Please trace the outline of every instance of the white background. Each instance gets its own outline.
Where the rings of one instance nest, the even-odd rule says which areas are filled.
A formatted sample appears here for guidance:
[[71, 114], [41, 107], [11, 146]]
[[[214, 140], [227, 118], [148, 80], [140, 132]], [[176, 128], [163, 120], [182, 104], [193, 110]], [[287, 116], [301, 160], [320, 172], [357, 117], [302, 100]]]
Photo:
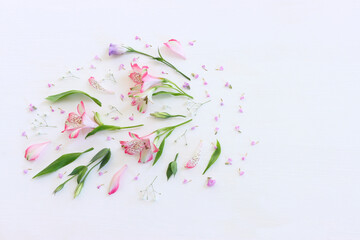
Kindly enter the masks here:
[[[359, 144], [360, 36], [359, 32], [360, 6], [358, 1], [284, 1], [174, 1], [58, 1], [51, 4], [47, 1], [14, 1], [0, 1], [1, 152], [0, 239], [265, 239], [304, 239], [351, 240], [360, 239], [359, 177], [360, 173]], [[88, 111], [106, 113], [109, 102], [122, 109], [124, 116], [116, 124], [146, 123], [146, 127], [136, 130], [140, 134], [145, 134], [159, 127], [177, 123], [181, 120], [156, 121], [147, 116], [136, 113], [134, 123], [127, 118], [135, 109], [129, 106], [129, 100], [121, 102], [118, 94], [126, 93], [131, 84], [127, 76], [132, 55], [114, 59], [105, 56], [109, 42], [121, 42], [155, 54], [156, 47], [171, 38], [176, 38], [183, 43], [188, 59], [184, 61], [175, 57], [161, 48], [167, 58], [188, 74], [195, 72], [206, 78], [210, 85], [204, 86], [200, 79], [191, 81], [192, 93], [198, 101], [205, 101], [205, 88], [211, 93], [212, 102], [202, 108], [191, 126], [196, 124], [200, 127], [187, 135], [189, 144], [186, 148], [182, 141], [172, 143], [185, 129], [179, 129], [170, 137], [164, 155], [154, 168], [151, 164], [139, 165], [134, 158], [124, 155], [117, 140], [128, 140], [127, 132], [100, 133], [84, 141], [83, 134], [76, 140], [71, 141], [61, 132], [66, 116], [49, 112], [49, 103], [42, 99], [48, 95], [72, 88], [81, 88], [106, 103], [102, 110], [89, 100], [84, 101]], [[108, 173], [100, 178], [95, 172], [90, 176], [80, 196], [74, 201], [72, 195], [75, 184], [71, 183], [54, 197], [51, 192], [62, 181], [54, 174], [35, 180], [30, 179], [34, 174], [61, 154], [84, 150], [92, 145], [97, 149], [80, 158], [77, 163], [86, 163], [95, 152], [106, 146], [110, 146], [114, 155], [106, 169]], [[187, 171], [180, 166], [178, 175], [167, 183], [165, 176], [166, 164], [172, 160], [176, 152], [180, 152], [179, 162], [183, 164], [191, 156], [200, 138], [204, 140], [204, 150], [198, 167]], [[110, 68], [119, 82], [114, 87], [117, 94], [109, 97], [99, 93], [87, 86], [87, 78], [92, 75], [100, 80]], [[35, 136], [30, 127], [36, 113], [29, 113], [26, 106], [31, 103], [39, 107], [38, 112], [49, 114], [49, 121], [59, 127], [43, 131], [48, 135]], [[24, 150], [28, 145], [47, 139], [54, 141], [37, 161], [30, 163], [23, 158]], [[111, 175], [125, 163], [129, 165], [118, 192], [110, 197], [106, 194]], [[205, 176], [200, 175], [211, 154], [211, 145], [217, 138], [222, 143], [223, 151], [221, 157]], [[146, 187], [156, 175], [155, 188], [163, 194], [157, 202], [139, 200], [138, 192]], [[170, 105], [170, 111], [184, 111], [183, 98], [156, 99], [150, 110], [161, 110], [163, 105]], [[184, 79], [169, 69], [142, 57], [138, 63], [150, 65], [154, 75], [167, 70], [171, 79], [182, 85]], [[52, 106], [64, 108], [68, 112], [74, 110], [81, 97], [75, 97]], [[69, 70], [74, 71], [81, 79], [57, 80]], [[205, 186], [207, 176], [213, 176], [218, 182], [212, 189]], [[126, 64], [127, 71], [117, 71], [119, 63]], [[233, 128], [239, 124], [244, 133], [238, 135]], [[232, 82], [233, 91], [223, 87], [226, 81]], [[60, 153], [53, 150], [57, 144], [64, 144]], [[231, 167], [224, 164], [229, 156], [234, 163]], [[246, 174], [241, 177], [236, 173], [240, 166]], [[240, 103], [245, 111], [242, 115], [236, 111]], [[150, 51], [144, 48], [145, 42], [154, 45]], [[215, 126], [220, 127], [219, 135], [213, 136]], [[191, 183], [182, 185], [183, 178], [192, 179]], [[131, 180], [137, 173], [141, 173], [138, 182]], [[100, 62], [92, 60], [97, 54], [104, 60]], [[216, 123], [212, 118], [221, 113], [220, 121]], [[20, 136], [24, 129], [28, 133], [29, 139]], [[247, 151], [248, 157], [244, 162], [239, 159]], [[224, 97], [225, 105], [222, 109], [218, 101]], [[251, 140], [260, 141], [258, 145], [250, 147]], [[33, 168], [26, 176], [21, 172], [27, 168]], [[200, 68], [203, 63], [209, 68], [207, 73]], [[47, 89], [48, 82], [55, 83], [55, 88]], [[97, 70], [89, 70], [89, 64], [97, 65]], [[195, 46], [191, 47], [186, 43], [196, 39]], [[245, 99], [242, 103], [238, 97], [245, 92]], [[106, 136], [111, 136], [116, 139], [107, 143]], [[226, 71], [215, 71], [222, 64]], [[134, 41], [136, 35], [141, 37], [143, 41]], [[104, 187], [99, 190], [95, 186], [103, 183]], [[75, 67], [85, 67], [77, 73]], [[76, 164], [65, 169], [69, 172]]]

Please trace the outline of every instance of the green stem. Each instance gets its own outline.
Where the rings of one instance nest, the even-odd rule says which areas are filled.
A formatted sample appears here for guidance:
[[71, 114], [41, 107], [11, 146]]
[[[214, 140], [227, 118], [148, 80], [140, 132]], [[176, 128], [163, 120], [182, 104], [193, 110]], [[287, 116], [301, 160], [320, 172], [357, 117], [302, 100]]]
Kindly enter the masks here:
[[143, 124], [139, 124], [139, 125], [130, 126], [124, 127], [120, 127], [117, 129], [123, 129], [134, 128], [144, 126]]
[[128, 51], [128, 52], [132, 52], [136, 53], [152, 58], [152, 59], [160, 62], [168, 66], [173, 69], [184, 77], [188, 80], [191, 81], [191, 79], [183, 73], [180, 71], [173, 65], [167, 61], [160, 55], [160, 57], [155, 57], [151, 55], [147, 54], [143, 52], [138, 51], [130, 47], [127, 47]]
[[193, 97], [184, 92], [179, 86], [170, 80], [169, 80], [165, 78], [161, 78], [163, 81], [171, 84], [174, 85], [177, 90], [190, 98], [193, 99]]
[[163, 131], [167, 132], [176, 128], [180, 126], [188, 123], [192, 121], [192, 119], [189, 120], [184, 122], [177, 125], [166, 127], [159, 129], [154, 131], [153, 133], [157, 132], [159, 133]]

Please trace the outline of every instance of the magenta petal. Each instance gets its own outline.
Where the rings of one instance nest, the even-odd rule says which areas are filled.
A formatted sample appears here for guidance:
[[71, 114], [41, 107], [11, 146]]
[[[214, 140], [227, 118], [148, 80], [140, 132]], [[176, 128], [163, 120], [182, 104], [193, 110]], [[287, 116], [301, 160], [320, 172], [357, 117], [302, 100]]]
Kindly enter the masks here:
[[111, 195], [113, 194], [118, 190], [119, 186], [120, 179], [122, 175], [128, 167], [127, 165], [124, 165], [119, 171], [115, 173], [111, 181], [109, 190], [108, 194]]

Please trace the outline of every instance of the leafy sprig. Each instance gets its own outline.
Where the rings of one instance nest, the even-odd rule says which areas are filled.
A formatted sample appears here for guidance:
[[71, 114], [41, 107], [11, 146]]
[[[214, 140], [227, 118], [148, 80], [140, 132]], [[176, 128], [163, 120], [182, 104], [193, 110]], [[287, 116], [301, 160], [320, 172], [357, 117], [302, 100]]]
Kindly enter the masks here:
[[219, 157], [221, 153], [221, 146], [218, 140], [217, 139], [216, 148], [211, 157], [206, 168], [203, 173], [203, 176], [209, 168], [214, 164]]

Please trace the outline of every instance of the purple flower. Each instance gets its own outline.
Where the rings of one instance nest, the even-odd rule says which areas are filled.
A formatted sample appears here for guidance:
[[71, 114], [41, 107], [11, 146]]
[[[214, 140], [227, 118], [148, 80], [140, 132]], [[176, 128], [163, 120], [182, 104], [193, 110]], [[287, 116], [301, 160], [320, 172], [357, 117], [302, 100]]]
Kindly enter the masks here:
[[121, 55], [127, 52], [127, 49], [121, 45], [119, 46], [115, 44], [110, 43], [109, 48], [109, 56], [114, 55]]
[[188, 89], [190, 90], [190, 86], [189, 83], [185, 82], [184, 81], [183, 88]]

